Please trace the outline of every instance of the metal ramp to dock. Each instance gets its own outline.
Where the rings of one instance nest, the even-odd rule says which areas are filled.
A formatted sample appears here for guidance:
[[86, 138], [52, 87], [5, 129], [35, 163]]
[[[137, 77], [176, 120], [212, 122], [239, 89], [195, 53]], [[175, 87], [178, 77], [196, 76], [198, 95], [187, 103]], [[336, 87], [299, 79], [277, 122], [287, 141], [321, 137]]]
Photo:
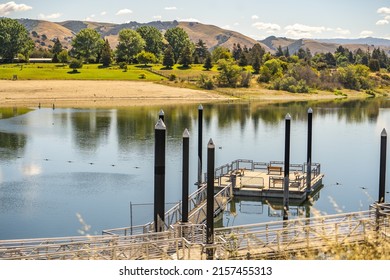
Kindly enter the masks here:
[[204, 225], [184, 225], [176, 224], [164, 232], [142, 234], [129, 236], [112, 234], [99, 236], [71, 237], [22, 240], [10, 240], [0, 241], [0, 259], [24, 259], [114, 259], [139, 260], [154, 259], [158, 260], [169, 259], [192, 259], [199, 260], [207, 258], [207, 250], [214, 249], [214, 259], [260, 259], [291, 258], [302, 252], [314, 252], [315, 256], [327, 258], [320, 253], [334, 246], [345, 246], [352, 244], [369, 243], [376, 240], [390, 240], [390, 204], [376, 204], [367, 211], [332, 215], [301, 219], [215, 229], [215, 242], [211, 245], [206, 244], [206, 230]]

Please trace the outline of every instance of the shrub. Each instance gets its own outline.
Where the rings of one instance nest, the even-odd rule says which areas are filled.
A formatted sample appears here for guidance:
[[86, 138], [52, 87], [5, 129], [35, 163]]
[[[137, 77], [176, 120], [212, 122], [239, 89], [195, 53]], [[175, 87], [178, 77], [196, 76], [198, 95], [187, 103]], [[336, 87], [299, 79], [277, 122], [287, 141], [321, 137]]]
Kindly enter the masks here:
[[73, 72], [76, 73], [79, 71], [76, 69], [81, 69], [83, 66], [83, 64], [81, 60], [74, 59], [70, 62], [69, 67], [69, 68], [73, 69]]
[[205, 89], [210, 90], [214, 88], [215, 86], [213, 80], [213, 79], [208, 76], [204, 74], [201, 74], [197, 83], [199, 87]]
[[252, 73], [249, 71], [245, 71], [247, 72], [242, 72], [241, 75], [241, 84], [240, 82], [241, 87], [248, 87], [246, 88], [250, 87], [252, 78]]
[[171, 81], [175, 81], [177, 78], [178, 77], [174, 74], [170, 74], [168, 77], [168, 80]]

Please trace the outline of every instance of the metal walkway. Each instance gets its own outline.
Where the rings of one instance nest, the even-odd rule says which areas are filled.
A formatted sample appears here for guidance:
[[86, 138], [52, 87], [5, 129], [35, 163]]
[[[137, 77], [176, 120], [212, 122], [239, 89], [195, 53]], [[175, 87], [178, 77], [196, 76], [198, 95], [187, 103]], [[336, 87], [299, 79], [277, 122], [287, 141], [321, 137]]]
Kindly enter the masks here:
[[206, 245], [205, 225], [172, 225], [167, 231], [159, 233], [151, 233], [128, 236], [124, 235], [111, 235], [94, 236], [0, 241], [0, 259], [124, 259], [128, 260], [163, 259], [207, 259], [207, 249], [214, 249], [214, 259], [252, 259], [287, 258], [304, 251], [314, 251], [332, 246], [342, 246], [348, 244], [363, 243], [378, 237], [385, 239], [390, 238], [390, 204], [379, 204], [372, 207], [367, 211], [275, 222], [216, 229], [214, 245]]

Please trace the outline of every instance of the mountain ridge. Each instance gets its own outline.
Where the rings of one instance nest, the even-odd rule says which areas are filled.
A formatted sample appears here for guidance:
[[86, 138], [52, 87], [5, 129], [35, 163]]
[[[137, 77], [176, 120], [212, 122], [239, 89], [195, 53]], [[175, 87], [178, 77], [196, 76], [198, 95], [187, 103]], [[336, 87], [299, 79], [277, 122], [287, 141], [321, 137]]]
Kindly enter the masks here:
[[235, 31], [229, 30], [213, 25], [196, 22], [164, 21], [154, 21], [146, 23], [141, 23], [133, 21], [121, 24], [102, 22], [71, 20], [60, 22], [54, 22], [41, 20], [27, 19], [18, 19], [19, 22], [25, 26], [34, 42], [36, 47], [38, 47], [50, 49], [54, 44], [54, 39], [58, 38], [65, 48], [70, 49], [72, 39], [81, 29], [90, 28], [97, 30], [104, 38], [108, 39], [112, 48], [115, 48], [118, 43], [118, 35], [119, 31], [125, 28], [136, 29], [141, 26], [147, 25], [156, 27], [163, 32], [170, 28], [177, 27], [181, 27], [186, 31], [193, 42], [197, 42], [200, 38], [205, 42], [210, 51], [219, 45], [231, 49], [235, 43], [250, 48], [255, 44], [258, 43], [268, 52], [274, 53], [280, 45], [283, 49], [289, 48], [290, 54], [296, 53], [299, 48], [309, 48], [313, 54], [321, 52], [334, 52], [340, 44], [355, 52], [358, 48], [365, 49], [374, 47], [380, 47], [390, 54], [390, 40], [370, 37], [366, 38], [348, 39], [294, 39], [283, 37], [270, 36], [262, 40], [257, 41], [252, 38]]

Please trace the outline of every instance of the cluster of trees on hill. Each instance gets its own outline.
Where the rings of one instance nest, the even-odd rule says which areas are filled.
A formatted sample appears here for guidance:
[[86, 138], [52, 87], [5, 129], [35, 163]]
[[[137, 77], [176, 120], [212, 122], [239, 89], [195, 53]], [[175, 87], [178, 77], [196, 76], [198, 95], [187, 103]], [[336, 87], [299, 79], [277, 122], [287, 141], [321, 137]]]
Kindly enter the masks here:
[[[182, 64], [182, 69], [189, 68], [191, 64], [202, 64], [206, 71], [217, 65], [219, 73], [217, 76], [201, 75], [199, 79], [199, 86], [209, 89], [217, 85], [221, 87], [249, 87], [255, 76], [257, 83], [262, 83], [273, 89], [304, 93], [319, 89], [332, 91], [336, 89], [345, 88], [356, 90], [369, 90], [375, 87], [386, 85], [390, 86], [390, 59], [385, 51], [378, 48], [364, 50], [360, 49], [353, 52], [342, 46], [338, 47], [334, 53], [317, 53], [313, 55], [309, 49], [299, 49], [295, 54], [290, 54], [289, 49], [279, 46], [275, 54], [268, 53], [259, 43], [249, 48], [236, 43], [231, 50], [220, 46], [215, 48], [210, 52], [202, 39], [195, 43], [191, 41], [187, 33], [180, 27], [169, 28], [163, 35], [157, 28], [150, 26], [142, 26], [136, 30], [124, 29], [119, 32], [116, 49], [112, 50], [108, 41], [103, 39], [95, 29], [83, 29], [72, 39], [72, 47], [69, 51], [63, 48], [59, 40], [54, 40], [54, 45], [50, 51], [54, 62], [70, 63], [70, 67], [74, 69], [80, 68], [83, 63], [102, 63], [106, 68], [115, 62], [124, 66], [134, 63], [145, 64], [162, 63], [165, 69], [170, 69], [176, 64]], [[15, 20], [4, 18], [0, 20], [0, 56], [5, 61], [12, 61], [18, 54], [27, 59], [34, 47], [26, 29]]]

